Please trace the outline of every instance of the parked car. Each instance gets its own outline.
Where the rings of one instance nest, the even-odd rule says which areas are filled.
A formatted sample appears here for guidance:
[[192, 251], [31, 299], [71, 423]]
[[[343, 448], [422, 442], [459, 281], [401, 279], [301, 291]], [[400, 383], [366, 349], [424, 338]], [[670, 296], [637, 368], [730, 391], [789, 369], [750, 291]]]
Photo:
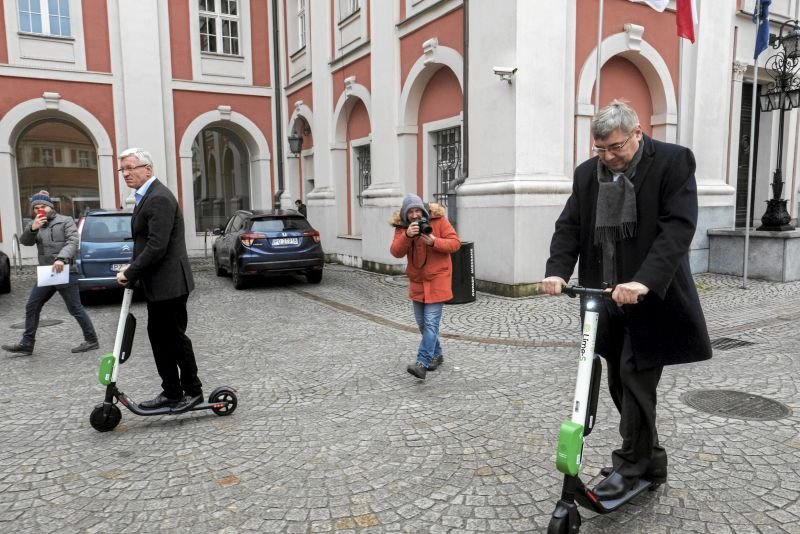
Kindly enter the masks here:
[[120, 288], [116, 281], [116, 273], [131, 261], [133, 250], [133, 241], [131, 231], [131, 222], [132, 212], [128, 210], [93, 210], [86, 213], [80, 220], [78, 226], [80, 241], [76, 262], [79, 278], [78, 282], [80, 291]]
[[10, 262], [8, 256], [4, 252], [0, 251], [0, 294], [5, 294], [10, 292], [11, 288], [10, 281], [11, 271], [10, 266]]
[[320, 235], [301, 214], [293, 210], [239, 210], [230, 218], [224, 229], [216, 228], [213, 233], [218, 236], [212, 246], [213, 261], [217, 275], [222, 276], [230, 272], [235, 289], [245, 288], [249, 276], [257, 275], [294, 273], [303, 274], [309, 283], [321, 283], [324, 263], [324, 254], [320, 241]]

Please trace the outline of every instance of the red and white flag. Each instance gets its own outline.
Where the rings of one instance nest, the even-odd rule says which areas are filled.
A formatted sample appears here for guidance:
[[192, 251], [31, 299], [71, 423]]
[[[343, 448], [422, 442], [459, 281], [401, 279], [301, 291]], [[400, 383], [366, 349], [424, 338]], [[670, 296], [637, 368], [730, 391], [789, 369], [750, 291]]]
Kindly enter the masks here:
[[[695, 41], [694, 27], [697, 23], [697, 17], [696, 0], [676, 0], [676, 14], [677, 36], [690, 40], [693, 44]], [[637, 3], [642, 3], [646, 4], [658, 12], [663, 12], [669, 4], [669, 0], [628, 0]]]
[[663, 12], [669, 4], [669, 0], [629, 0], [637, 3], [644, 3], [648, 5], [652, 8], [659, 12]]
[[676, 0], [676, 20], [678, 36], [690, 40], [693, 44], [695, 41], [695, 36], [694, 27], [697, 23], [697, 17], [696, 0]]

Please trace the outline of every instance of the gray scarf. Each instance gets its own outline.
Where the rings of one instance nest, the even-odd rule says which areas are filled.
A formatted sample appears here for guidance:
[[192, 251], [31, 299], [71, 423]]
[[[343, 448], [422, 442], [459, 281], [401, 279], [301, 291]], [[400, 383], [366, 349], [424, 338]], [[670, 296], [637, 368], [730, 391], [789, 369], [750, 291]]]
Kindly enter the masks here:
[[637, 166], [642, 156], [644, 143], [642, 138], [638, 149], [631, 161], [621, 172], [620, 178], [615, 182], [611, 171], [605, 167], [599, 158], [597, 164], [598, 186], [594, 242], [601, 247], [603, 258], [603, 280], [613, 285], [617, 283], [616, 263], [615, 256], [617, 242], [626, 239], [637, 236], [637, 226], [636, 195], [634, 186], [631, 180], [635, 175]]

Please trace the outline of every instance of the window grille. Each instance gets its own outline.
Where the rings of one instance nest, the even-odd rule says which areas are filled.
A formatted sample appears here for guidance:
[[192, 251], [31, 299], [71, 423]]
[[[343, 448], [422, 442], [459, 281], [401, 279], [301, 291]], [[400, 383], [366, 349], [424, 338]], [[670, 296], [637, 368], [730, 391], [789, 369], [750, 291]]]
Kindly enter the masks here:
[[460, 126], [434, 132], [436, 136], [436, 141], [435, 145], [437, 157], [436, 162], [436, 171], [437, 175], [436, 184], [436, 192], [434, 196], [441, 205], [447, 206], [447, 194], [451, 185], [461, 175], [461, 151]]
[[358, 165], [358, 192], [357, 197], [359, 206], [363, 206], [363, 192], [371, 185], [371, 161], [370, 144], [355, 147], [355, 152]]
[[89, 168], [89, 155], [88, 151], [86, 151], [82, 150], [78, 152], [79, 162], [79, 167], [84, 168]]
[[230, 55], [239, 55], [239, 21], [238, 0], [199, 0], [200, 43], [202, 51]]
[[341, 21], [347, 18], [352, 15], [360, 9], [360, 0], [339, 0], [339, 20]]
[[43, 2], [39, 0], [19, 0], [19, 12], [20, 28], [22, 32], [42, 34], [65, 37], [71, 36], [71, 30], [69, 10], [69, 0], [47, 0]]

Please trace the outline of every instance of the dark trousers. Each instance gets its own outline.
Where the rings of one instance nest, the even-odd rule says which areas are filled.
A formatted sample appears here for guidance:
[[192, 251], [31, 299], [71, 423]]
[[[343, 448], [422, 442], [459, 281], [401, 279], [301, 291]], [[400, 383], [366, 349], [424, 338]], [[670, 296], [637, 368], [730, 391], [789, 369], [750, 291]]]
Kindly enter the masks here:
[[624, 317], [611, 318], [609, 333], [616, 340], [611, 345], [620, 349], [605, 357], [607, 363], [608, 383], [612, 399], [620, 414], [620, 422], [619, 431], [622, 438], [622, 446], [612, 453], [612, 462], [615, 469], [625, 477], [641, 477], [656, 480], [665, 478], [667, 473], [667, 455], [665, 449], [659, 445], [656, 421], [657, 387], [663, 371], [663, 366], [640, 370], [636, 368], [629, 335], [624, 325]]
[[162, 380], [163, 395], [173, 399], [181, 398], [185, 394], [193, 396], [202, 394], [202, 384], [199, 378], [191, 340], [185, 334], [188, 321], [186, 305], [188, 294], [174, 299], [147, 303], [148, 317], [148, 334], [158, 372]]
[[42, 308], [57, 291], [62, 298], [70, 314], [76, 319], [82, 330], [84, 340], [92, 342], [98, 341], [92, 322], [81, 302], [77, 281], [78, 275], [70, 272], [70, 283], [66, 285], [40, 287], [36, 286], [32, 288], [26, 307], [25, 320], [25, 330], [20, 344], [28, 346], [34, 346]]

